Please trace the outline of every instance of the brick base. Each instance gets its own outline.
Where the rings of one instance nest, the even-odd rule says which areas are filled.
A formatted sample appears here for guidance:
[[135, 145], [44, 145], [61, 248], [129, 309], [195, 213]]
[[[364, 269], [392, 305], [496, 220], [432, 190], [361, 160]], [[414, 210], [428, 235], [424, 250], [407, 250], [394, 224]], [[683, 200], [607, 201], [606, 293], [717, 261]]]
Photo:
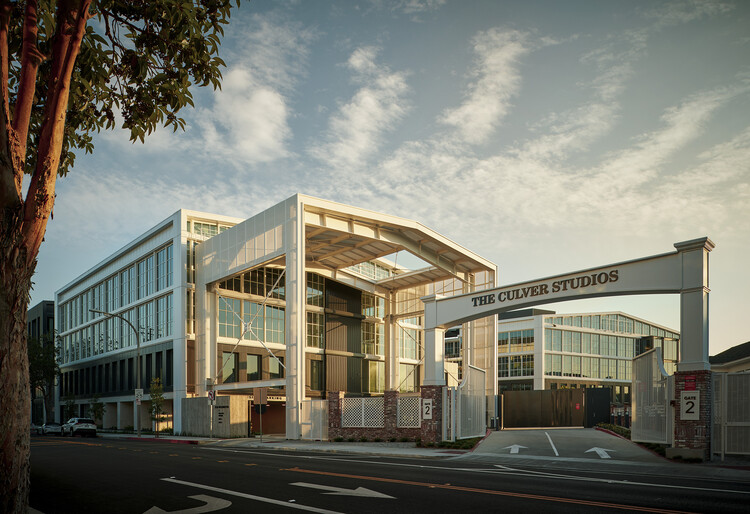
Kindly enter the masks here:
[[[712, 372], [708, 370], [699, 370], [697, 371], [678, 371], [674, 373], [675, 385], [675, 414], [673, 447], [668, 452], [671, 457], [710, 459], [711, 424], [712, 416], [711, 410], [712, 406]], [[700, 394], [699, 420], [681, 420], [680, 404], [683, 391], [694, 391]]]

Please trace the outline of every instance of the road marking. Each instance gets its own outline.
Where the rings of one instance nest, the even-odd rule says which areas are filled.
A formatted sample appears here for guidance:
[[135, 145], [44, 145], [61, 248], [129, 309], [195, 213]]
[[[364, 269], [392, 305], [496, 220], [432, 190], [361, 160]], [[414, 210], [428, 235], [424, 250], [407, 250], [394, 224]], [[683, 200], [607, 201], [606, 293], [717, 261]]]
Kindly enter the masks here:
[[418, 482], [403, 480], [377, 477], [354, 475], [303, 469], [299, 468], [289, 468], [288, 471], [363, 480], [367, 480], [417, 486], [431, 488], [436, 488], [466, 492], [470, 492], [494, 495], [546, 501], [561, 503], [573, 504], [597, 507], [664, 514], [674, 514], [687, 512], [665, 509], [617, 504], [613, 503], [548, 496], [485, 489]]
[[526, 447], [521, 445], [516, 444], [509, 446], [508, 446], [502, 449], [510, 449], [510, 454], [517, 454], [519, 453], [519, 449], [524, 448], [524, 449], [528, 447]]
[[[242, 453], [287, 458], [298, 460], [302, 459], [338, 462], [343, 460], [349, 463], [360, 463], [380, 466], [425, 469], [462, 471], [469, 473], [492, 473], [497, 474], [502, 473], [520, 475], [535, 474], [581, 481], [600, 481], [608, 483], [619, 483], [629, 485], [642, 485], [652, 487], [659, 487], [667, 489], [676, 489], [697, 490], [709, 492], [732, 493], [750, 495], [750, 490], [742, 490], [707, 488], [656, 483], [645, 483], [622, 480], [602, 479], [572, 475], [555, 474], [531, 470], [522, 470], [500, 465], [494, 466], [503, 469], [457, 468], [420, 464], [409, 464], [375, 459], [371, 460], [342, 458], [338, 457], [286, 454], [274, 452], [251, 450], [227, 450], [219, 448], [207, 448], [200, 449], [211, 451], [228, 451], [234, 453]], [[692, 479], [724, 483], [723, 481], [709, 478], [691, 476]], [[607, 474], [599, 471], [585, 470], [589, 473]], [[622, 469], [617, 471], [622, 474]]]
[[341, 514], [337, 512], [310, 506], [267, 498], [216, 487], [179, 480], [171, 478], [163, 478], [162, 481], [164, 481], [203, 489], [244, 498], [263, 502], [287, 507], [295, 509], [302, 510], [324, 514]]
[[230, 461], [227, 460], [220, 460], [216, 462], [220, 463], [226, 463]]
[[196, 495], [187, 497], [204, 503], [206, 504], [197, 507], [175, 511], [167, 511], [155, 506], [148, 510], [143, 514], [167, 514], [168, 512], [171, 514], [199, 514], [208, 512], [212, 512], [226, 508], [232, 505], [232, 502], [221, 498], [217, 498], [205, 495]]
[[253, 463], [245, 463], [245, 466], [257, 466], [257, 464]]
[[614, 450], [607, 449], [596, 447], [594, 447], [587, 450], [583, 453], [596, 452], [598, 456], [602, 459], [609, 459], [611, 458], [607, 452], [617, 452]]
[[555, 456], [559, 456], [559, 454], [548, 432], [545, 432], [546, 435], [553, 450], [555, 454]]
[[337, 487], [318, 484], [299, 482], [290, 483], [290, 485], [329, 491], [323, 494], [354, 496], [373, 498], [382, 498], [395, 499], [394, 497], [368, 489], [359, 486], [357, 489], [348, 489]]
[[169, 454], [170, 458], [172, 456], [179, 456], [179, 454]]

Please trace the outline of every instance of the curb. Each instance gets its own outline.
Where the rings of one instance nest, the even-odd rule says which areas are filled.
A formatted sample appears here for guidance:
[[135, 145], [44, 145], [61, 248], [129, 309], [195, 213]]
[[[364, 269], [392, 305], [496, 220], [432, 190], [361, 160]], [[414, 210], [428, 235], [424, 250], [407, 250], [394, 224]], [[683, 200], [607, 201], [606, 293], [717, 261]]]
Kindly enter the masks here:
[[168, 439], [166, 438], [146, 438], [130, 437], [120, 438], [131, 441], [148, 442], [158, 442], [176, 444], [189, 444], [196, 445], [203, 444], [203, 441], [193, 440]]

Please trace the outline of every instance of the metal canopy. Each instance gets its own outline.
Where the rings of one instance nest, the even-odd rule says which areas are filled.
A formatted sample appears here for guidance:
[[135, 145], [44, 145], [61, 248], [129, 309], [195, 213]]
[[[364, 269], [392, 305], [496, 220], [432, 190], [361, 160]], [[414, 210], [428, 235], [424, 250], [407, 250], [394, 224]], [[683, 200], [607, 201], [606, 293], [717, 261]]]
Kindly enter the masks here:
[[453, 278], [469, 281], [469, 274], [484, 271], [495, 271], [495, 265], [417, 222], [307, 197], [303, 199], [305, 227], [305, 252], [308, 265], [313, 264], [336, 270], [345, 268], [404, 250], [426, 262], [429, 267], [396, 275], [376, 282], [379, 286], [393, 290]]

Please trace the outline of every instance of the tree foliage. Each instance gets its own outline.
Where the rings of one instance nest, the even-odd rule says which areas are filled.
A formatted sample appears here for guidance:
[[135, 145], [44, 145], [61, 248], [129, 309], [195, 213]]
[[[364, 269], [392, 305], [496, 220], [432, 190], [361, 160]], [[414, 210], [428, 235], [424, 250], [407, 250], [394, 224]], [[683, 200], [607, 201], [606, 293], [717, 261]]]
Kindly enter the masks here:
[[152, 379], [150, 386], [150, 413], [151, 419], [155, 424], [155, 428], [156, 438], [159, 434], [159, 423], [164, 420], [164, 403], [163, 388], [159, 377]]
[[53, 336], [48, 336], [41, 339], [35, 338], [29, 338], [27, 349], [29, 364], [29, 379], [30, 389], [37, 389], [42, 390], [44, 395], [53, 387], [60, 372], [58, 361], [59, 348], [55, 344]]
[[119, 126], [129, 131], [132, 141], [141, 141], [160, 125], [182, 128], [181, 108], [193, 105], [192, 86], [219, 87], [223, 63], [218, 54], [222, 33], [237, 0], [0, 0], [0, 392], [0, 498], [0, 512], [26, 512], [29, 486], [29, 382], [26, 340], [26, 314], [35, 262], [54, 206], [56, 179], [72, 170], [77, 151], [93, 152], [93, 133]]
[[103, 417], [106, 409], [105, 404], [101, 402], [99, 394], [93, 396], [89, 402], [88, 412], [91, 417], [95, 423], [100, 422], [103, 424]]

